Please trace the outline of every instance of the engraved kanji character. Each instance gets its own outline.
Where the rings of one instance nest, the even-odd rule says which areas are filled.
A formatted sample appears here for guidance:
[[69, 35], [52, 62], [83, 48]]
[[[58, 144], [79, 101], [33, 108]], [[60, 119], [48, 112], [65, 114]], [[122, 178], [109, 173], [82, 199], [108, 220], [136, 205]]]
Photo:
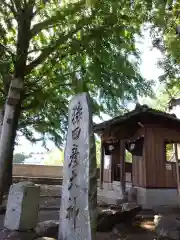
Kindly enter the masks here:
[[79, 124], [81, 119], [82, 119], [82, 107], [80, 102], [78, 102], [78, 104], [73, 108], [72, 119], [72, 123], [73, 125], [78, 124]]
[[76, 219], [78, 215], [79, 211], [79, 209], [76, 205], [76, 197], [74, 197], [73, 205], [72, 203], [67, 209], [66, 208], [67, 212], [66, 218], [70, 220], [71, 219], [73, 219], [74, 230], [76, 227]]
[[79, 139], [80, 134], [81, 132], [81, 128], [79, 126], [77, 127], [73, 130], [72, 131], [72, 139], [75, 140]]
[[72, 163], [74, 168], [77, 164], [80, 156], [78, 155], [80, 154], [78, 150], [78, 146], [75, 144], [73, 144], [72, 153], [70, 157], [70, 162], [68, 166], [69, 167], [71, 167]]

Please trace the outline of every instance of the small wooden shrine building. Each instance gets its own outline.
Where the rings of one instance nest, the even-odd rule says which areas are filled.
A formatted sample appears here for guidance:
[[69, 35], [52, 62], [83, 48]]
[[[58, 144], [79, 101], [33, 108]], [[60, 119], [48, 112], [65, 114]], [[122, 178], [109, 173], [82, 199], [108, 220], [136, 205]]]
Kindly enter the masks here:
[[[104, 152], [107, 154], [111, 154], [111, 168], [109, 169], [110, 181], [120, 181], [125, 189], [125, 172], [128, 171], [132, 173], [132, 187], [137, 189], [137, 202], [145, 207], [152, 207], [153, 205], [178, 204], [177, 179], [177, 168], [179, 172], [176, 162], [176, 159], [171, 147], [175, 143], [180, 143], [180, 120], [174, 115], [155, 110], [150, 108], [146, 105], [138, 106], [132, 111], [116, 118], [94, 125], [94, 132], [101, 136], [101, 154], [100, 183], [102, 189], [105, 178], [104, 159]], [[132, 153], [132, 168], [125, 165], [125, 149]]]

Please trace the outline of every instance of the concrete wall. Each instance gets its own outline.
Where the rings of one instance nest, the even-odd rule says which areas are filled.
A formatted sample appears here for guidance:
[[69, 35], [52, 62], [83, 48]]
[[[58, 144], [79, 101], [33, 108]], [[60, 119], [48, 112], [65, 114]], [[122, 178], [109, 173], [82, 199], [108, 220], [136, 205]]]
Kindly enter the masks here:
[[13, 176], [19, 176], [34, 177], [38, 177], [57, 178], [61, 178], [63, 175], [63, 171], [62, 173], [63, 167], [61, 166], [52, 166], [40, 165], [36, 165], [18, 164], [13, 164]]
[[[63, 166], [54, 166], [40, 165], [36, 165], [18, 164], [13, 164], [13, 175], [14, 177], [19, 176], [27, 177], [48, 178], [62, 178], [63, 176]], [[98, 176], [99, 174], [99, 168], [98, 170]]]
[[152, 209], [153, 207], [169, 205], [167, 206], [175, 206], [179, 205], [179, 201], [177, 189], [148, 189], [139, 187], [135, 187], [137, 188], [137, 203], [143, 207], [145, 209]]

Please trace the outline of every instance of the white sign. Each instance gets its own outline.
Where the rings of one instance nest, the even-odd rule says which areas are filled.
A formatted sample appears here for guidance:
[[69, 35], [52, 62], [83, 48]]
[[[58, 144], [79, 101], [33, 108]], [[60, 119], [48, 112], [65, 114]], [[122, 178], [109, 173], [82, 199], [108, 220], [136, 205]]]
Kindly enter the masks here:
[[172, 165], [170, 164], [166, 164], [166, 169], [171, 171], [172, 169]]

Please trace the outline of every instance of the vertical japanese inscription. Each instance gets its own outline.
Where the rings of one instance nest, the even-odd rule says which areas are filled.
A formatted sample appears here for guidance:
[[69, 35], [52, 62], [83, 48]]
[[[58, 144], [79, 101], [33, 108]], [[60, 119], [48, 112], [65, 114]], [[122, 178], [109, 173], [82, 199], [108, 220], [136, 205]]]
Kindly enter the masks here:
[[74, 107], [72, 111], [73, 111], [72, 116], [72, 140], [78, 140], [80, 136], [81, 131], [80, 122], [81, 121], [83, 112], [82, 111], [82, 107], [80, 102], [78, 102], [78, 104]]
[[68, 240], [77, 239], [96, 240], [96, 219], [97, 215], [96, 204], [97, 193], [96, 178], [96, 164], [94, 136], [92, 129], [92, 114], [89, 95], [86, 92], [73, 97], [69, 105], [68, 116], [68, 125], [67, 138], [65, 152], [65, 158], [63, 170], [63, 181], [61, 202], [59, 230], [58, 240]]
[[[78, 147], [78, 140], [80, 136], [81, 132], [81, 127], [80, 125], [82, 117], [83, 111], [81, 110], [83, 110], [80, 102], [79, 101], [77, 105], [73, 107], [72, 112], [72, 117], [71, 115], [72, 123], [72, 138], [73, 142], [72, 146], [72, 150], [68, 165], [68, 168], [71, 168], [71, 176], [69, 180], [68, 189], [68, 191], [72, 190], [73, 187], [78, 188], [78, 186], [75, 182], [77, 175], [76, 168], [79, 163], [80, 159], [80, 153]], [[79, 209], [76, 203], [76, 197], [74, 196], [71, 198], [70, 196], [69, 201], [69, 205], [67, 209], [66, 208], [67, 213], [66, 218], [70, 220], [73, 220], [73, 225], [75, 230], [76, 226], [76, 219], [78, 215], [79, 211]]]

